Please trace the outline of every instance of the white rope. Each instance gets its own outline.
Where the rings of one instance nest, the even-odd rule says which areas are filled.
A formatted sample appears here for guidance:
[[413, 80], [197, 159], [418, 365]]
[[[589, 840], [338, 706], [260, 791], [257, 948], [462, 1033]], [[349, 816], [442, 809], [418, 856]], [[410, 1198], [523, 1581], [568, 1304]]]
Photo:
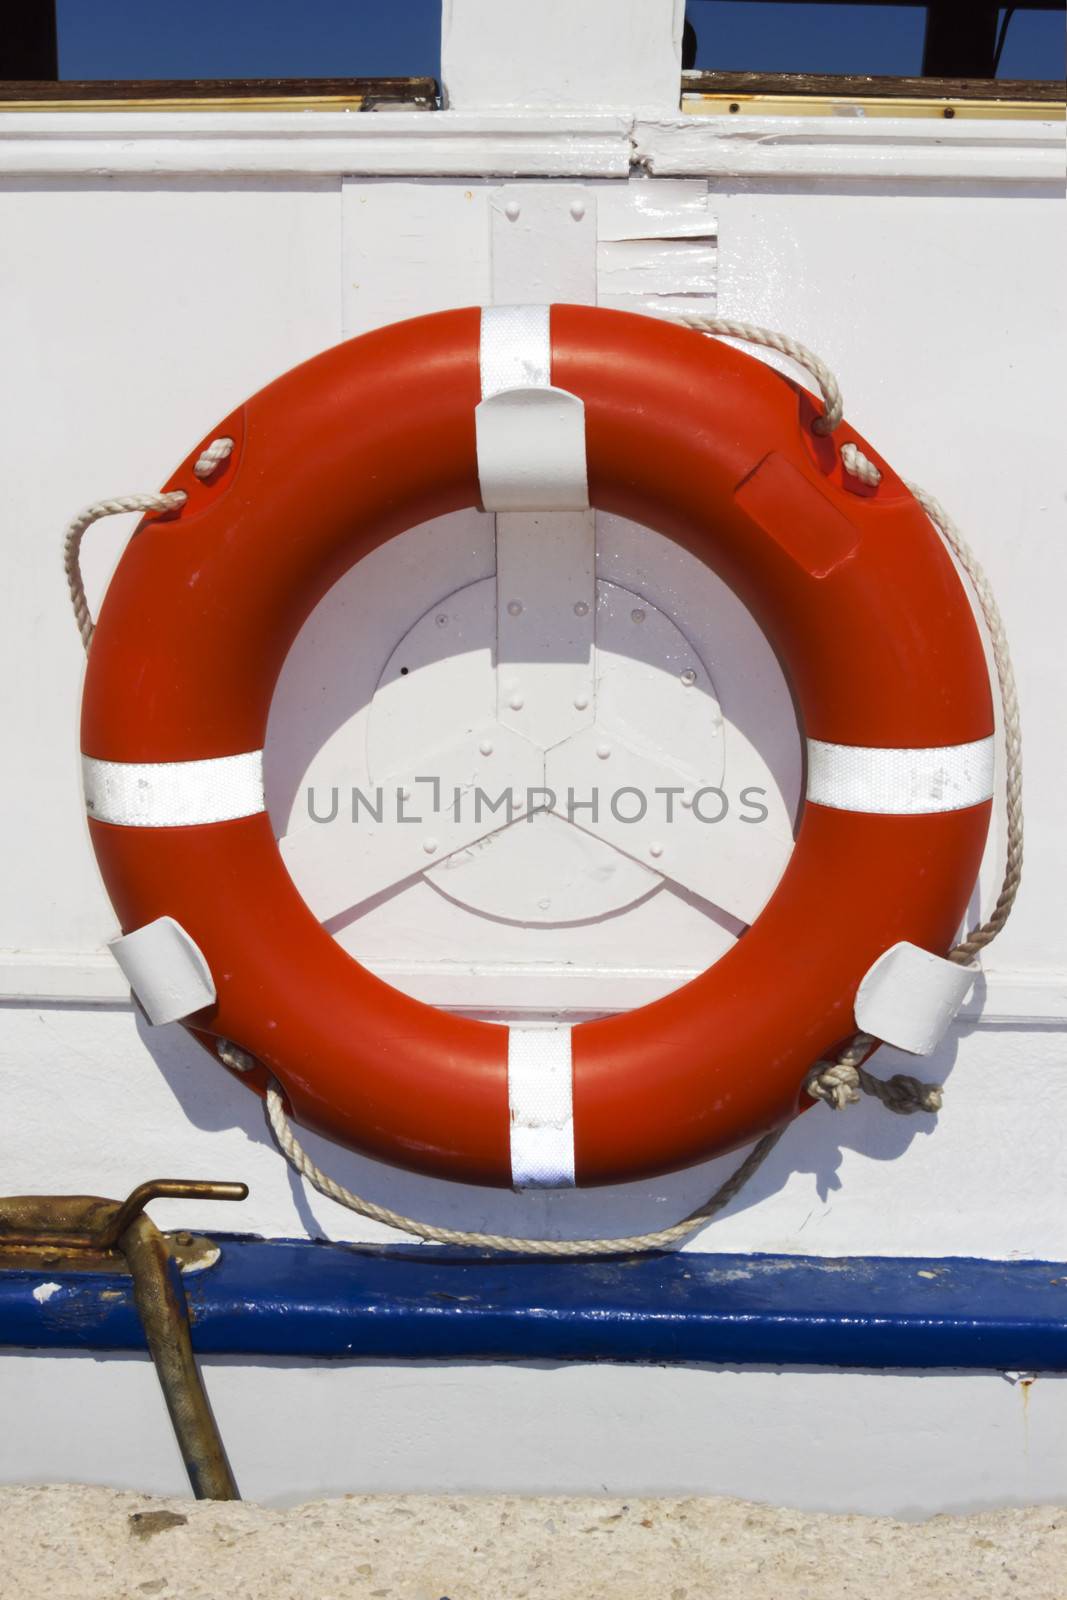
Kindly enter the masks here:
[[[78, 513], [65, 530], [63, 545], [63, 563], [77, 626], [86, 652], [90, 648], [94, 627], [85, 592], [80, 562], [81, 545], [85, 534], [95, 522], [105, 517], [121, 513], [176, 510], [186, 503], [188, 496], [184, 491], [176, 490], [163, 494], [142, 494], [118, 497], [95, 502]], [[192, 469], [198, 479], [207, 479], [231, 453], [234, 447], [233, 438], [219, 437], [212, 441], [199, 456]]]
[[324, 1173], [299, 1143], [288, 1120], [279, 1087], [272, 1079], [266, 1089], [266, 1116], [277, 1145], [291, 1165], [321, 1193], [362, 1216], [431, 1242], [513, 1253], [559, 1256], [594, 1256], [662, 1250], [675, 1247], [698, 1230], [729, 1204], [763, 1163], [785, 1131], [780, 1128], [762, 1137], [740, 1164], [699, 1208], [670, 1226], [642, 1234], [610, 1238], [576, 1240], [540, 1239], [466, 1231], [434, 1226], [378, 1205], [356, 1194]]
[[69, 524], [64, 534], [63, 561], [76, 622], [85, 650], [89, 650], [94, 628], [86, 597], [80, 564], [80, 549], [85, 532], [97, 521], [106, 516], [137, 511], [166, 511], [176, 509], [185, 503], [187, 496], [183, 491], [174, 491], [168, 494], [145, 494], [125, 496], [96, 502], [83, 509]]
[[[673, 1249], [701, 1228], [736, 1196], [776, 1147], [784, 1128], [764, 1135], [735, 1169], [702, 1205], [675, 1224], [640, 1235], [572, 1241], [516, 1237], [436, 1227], [368, 1201], [325, 1174], [299, 1143], [288, 1120], [279, 1084], [270, 1078], [266, 1092], [266, 1115], [278, 1147], [294, 1169], [320, 1192], [358, 1214], [428, 1241], [515, 1253], [562, 1256], [591, 1256]], [[989, 634], [1001, 702], [1005, 741], [1007, 846], [1003, 883], [989, 918], [970, 932], [949, 954], [949, 959], [967, 965], [1004, 927], [1019, 889], [1023, 855], [1021, 732], [1017, 694], [1006, 634], [997, 602], [976, 556], [940, 504], [917, 485], [907, 485], [951, 549], [971, 583]], [[862, 1062], [880, 1041], [859, 1033], [831, 1061], [817, 1062], [803, 1085], [808, 1094], [841, 1111], [868, 1094], [897, 1114], [934, 1113], [942, 1106], [942, 1088], [900, 1073], [885, 1081], [867, 1072]], [[787, 336], [754, 325], [721, 318], [688, 315], [683, 321], [706, 334], [732, 337], [773, 349], [800, 363], [814, 378], [824, 399], [824, 414], [812, 423], [813, 431], [829, 435], [843, 419], [843, 400], [834, 374], [813, 352]], [[64, 542], [64, 563], [80, 634], [87, 650], [93, 633], [79, 568], [80, 543], [86, 529], [100, 517], [123, 511], [173, 509], [185, 502], [184, 492], [145, 495], [98, 502], [78, 515], [68, 527]], [[844, 469], [872, 487], [881, 481], [880, 469], [854, 444], [846, 442], [840, 452]], [[197, 477], [207, 478], [232, 451], [234, 441], [219, 437], [206, 448], [193, 468]], [[246, 1051], [222, 1038], [216, 1045], [220, 1060], [244, 1073], [256, 1064]]]
[[[804, 345], [781, 333], [748, 323], [712, 316], [690, 314], [681, 316], [681, 322], [693, 329], [713, 336], [733, 338], [774, 350], [793, 360], [811, 374], [820, 390], [824, 404], [824, 414], [813, 421], [812, 431], [821, 435], [830, 435], [843, 419], [843, 398], [835, 375], [822, 359]], [[843, 468], [868, 486], [876, 487], [881, 481], [881, 470], [852, 442], [846, 442], [839, 447]]]
[[811, 374], [820, 390], [824, 401], [824, 414], [812, 423], [812, 431], [822, 436], [831, 433], [843, 418], [843, 400], [835, 375], [822, 359], [804, 345], [784, 334], [745, 322], [707, 315], [686, 314], [679, 319], [689, 327], [709, 335], [733, 338], [777, 351], [798, 363]]
[[1022, 757], [1021, 724], [1017, 690], [1004, 621], [992, 588], [975, 554], [961, 532], [937, 500], [919, 486], [911, 482], [907, 486], [946, 541], [969, 580], [977, 598], [989, 637], [1001, 705], [1005, 753], [1006, 856], [1002, 885], [990, 916], [968, 933], [949, 955], [950, 960], [966, 965], [997, 936], [1009, 918], [1021, 881], [1023, 858]]

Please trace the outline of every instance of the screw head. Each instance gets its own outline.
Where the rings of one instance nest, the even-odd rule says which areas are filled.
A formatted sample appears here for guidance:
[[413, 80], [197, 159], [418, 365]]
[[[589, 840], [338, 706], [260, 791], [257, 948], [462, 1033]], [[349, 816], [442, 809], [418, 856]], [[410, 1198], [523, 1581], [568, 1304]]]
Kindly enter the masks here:
[[611, 753], [610, 746], [604, 743], [600, 743], [596, 748], [596, 754], [599, 759], [604, 760], [608, 759]]
[[422, 846], [424, 852], [428, 854], [432, 854], [436, 852], [438, 848], [438, 841], [433, 837], [424, 839]]
[[572, 201], [569, 209], [571, 215], [574, 220], [579, 221], [583, 219], [586, 213], [586, 207], [583, 200], [577, 198]]
[[435, 616], [435, 622], [438, 627], [446, 626], [449, 620], [447, 614], [442, 613]]
[[520, 615], [523, 610], [523, 606], [521, 602], [513, 599], [507, 603], [506, 609], [509, 615], [514, 617]]
[[507, 202], [504, 209], [506, 217], [511, 221], [517, 220], [520, 214], [520, 206], [517, 200], [512, 199]]
[[479, 751], [482, 756], [490, 756], [493, 752], [493, 742], [487, 738], [480, 740]]
[[659, 841], [655, 841], [649, 845], [649, 854], [655, 858], [662, 856], [664, 848], [663, 844]]
[[589, 614], [589, 605], [583, 601], [575, 602], [573, 609], [576, 616], [583, 617]]
[[574, 697], [574, 706], [578, 711], [583, 711], [589, 707], [589, 696], [584, 693], [580, 693]]
[[509, 701], [509, 706], [511, 710], [516, 711], [523, 709], [524, 701], [520, 694], [513, 694]]
[[644, 609], [640, 608], [634, 608], [631, 612], [631, 620], [635, 623], [642, 623], [646, 618], [646, 613]]
[[680, 680], [683, 686], [690, 687], [696, 683], [697, 679], [697, 674], [694, 669], [689, 668], [680, 673]]

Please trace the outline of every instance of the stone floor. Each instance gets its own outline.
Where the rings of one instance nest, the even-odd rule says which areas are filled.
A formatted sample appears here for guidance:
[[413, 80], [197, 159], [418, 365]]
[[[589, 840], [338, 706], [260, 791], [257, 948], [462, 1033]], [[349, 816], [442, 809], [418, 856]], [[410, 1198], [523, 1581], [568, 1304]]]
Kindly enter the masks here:
[[355, 1496], [279, 1510], [248, 1504], [196, 1503], [81, 1486], [0, 1488], [0, 1600], [384, 1600], [726, 1600], [981, 1600], [1064, 1600], [1067, 1595], [1067, 1509], [1029, 1508], [903, 1524], [887, 1518], [800, 1513], [725, 1499], [524, 1499], [505, 1497]]

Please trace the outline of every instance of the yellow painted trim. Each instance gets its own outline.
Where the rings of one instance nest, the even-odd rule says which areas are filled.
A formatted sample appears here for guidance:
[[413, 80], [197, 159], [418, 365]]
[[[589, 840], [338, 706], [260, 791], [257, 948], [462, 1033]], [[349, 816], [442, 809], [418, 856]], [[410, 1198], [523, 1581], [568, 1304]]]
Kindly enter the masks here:
[[731, 113], [731, 108], [736, 107], [735, 115], [828, 116], [846, 114], [855, 109], [867, 116], [950, 119], [1063, 120], [1067, 111], [1064, 102], [974, 100], [919, 98], [795, 96], [772, 94], [690, 94], [682, 96], [682, 109], [687, 115], [718, 116]]
[[[238, 97], [221, 97], [117, 99], [50, 100], [0, 101], [0, 112], [80, 112], [211, 111], [346, 110], [358, 112], [366, 108], [368, 98], [361, 96], [242, 96]], [[389, 100], [390, 107], [406, 109], [420, 109], [419, 105]]]
[[[736, 115], [829, 116], [857, 109], [867, 116], [1064, 121], [1067, 109], [1064, 102], [919, 98], [795, 96], [757, 93], [717, 94], [684, 93], [680, 109], [693, 116], [721, 116], [737, 106]], [[367, 96], [317, 96], [209, 97], [181, 98], [16, 100], [0, 101], [0, 112], [55, 112], [240, 111], [366, 110]], [[393, 109], [430, 109], [413, 102], [388, 101]]]

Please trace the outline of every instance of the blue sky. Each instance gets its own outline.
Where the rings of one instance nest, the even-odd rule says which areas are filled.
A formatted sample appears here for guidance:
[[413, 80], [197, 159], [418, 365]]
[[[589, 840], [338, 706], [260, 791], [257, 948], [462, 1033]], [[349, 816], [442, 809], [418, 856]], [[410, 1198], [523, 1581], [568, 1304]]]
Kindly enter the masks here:
[[[57, 0], [62, 78], [298, 77], [408, 75], [439, 75], [440, 0], [188, 0]], [[698, 65], [719, 69], [910, 74], [920, 71], [923, 13], [916, 7], [747, 3], [743, 0], [689, 0], [688, 13], [699, 34]], [[1062, 14], [1018, 11], [1011, 22], [999, 73], [1005, 77], [1059, 77], [1063, 73], [1064, 27]]]

